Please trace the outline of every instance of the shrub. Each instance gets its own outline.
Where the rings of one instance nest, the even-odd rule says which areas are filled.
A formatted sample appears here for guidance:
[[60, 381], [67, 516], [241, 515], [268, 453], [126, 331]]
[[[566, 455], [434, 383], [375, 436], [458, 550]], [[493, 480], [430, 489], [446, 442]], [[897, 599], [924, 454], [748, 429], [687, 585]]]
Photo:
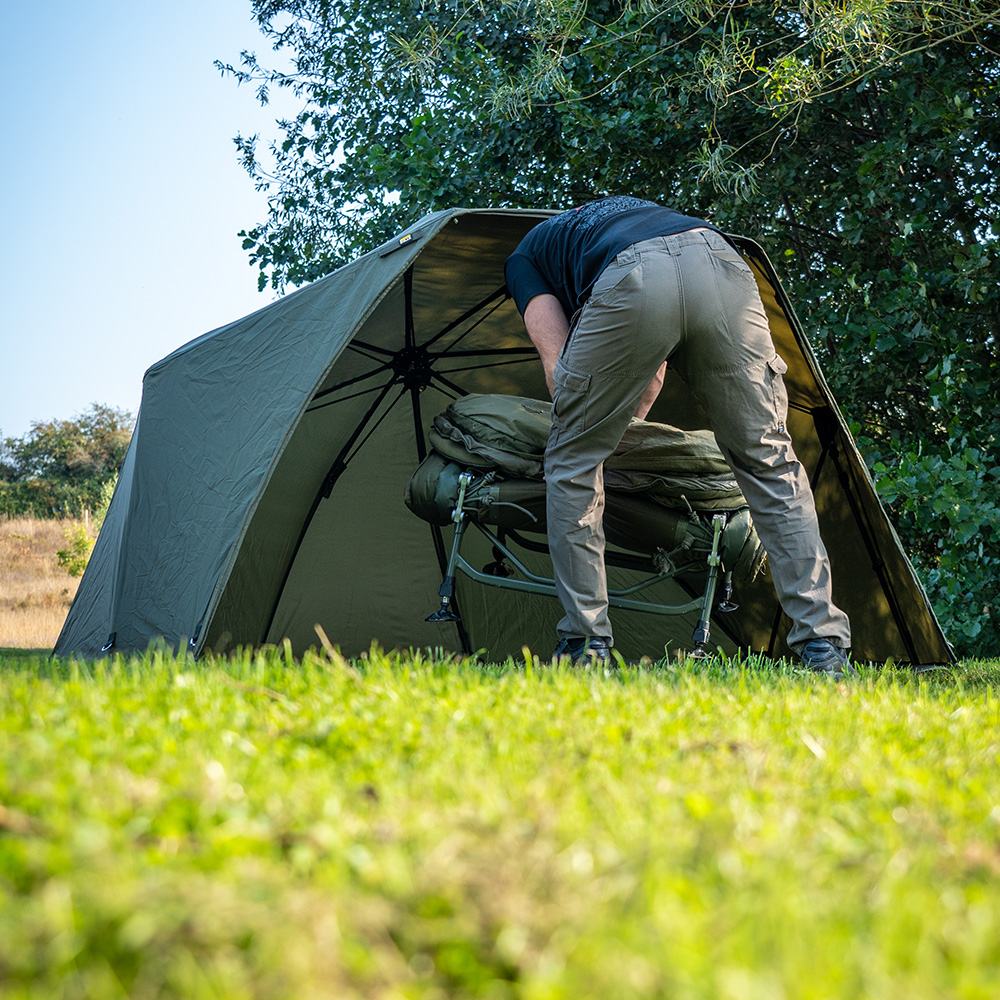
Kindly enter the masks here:
[[85, 525], [80, 522], [75, 522], [65, 528], [63, 532], [68, 544], [67, 548], [57, 550], [57, 562], [62, 567], [73, 577], [81, 577], [87, 565], [95, 541]]

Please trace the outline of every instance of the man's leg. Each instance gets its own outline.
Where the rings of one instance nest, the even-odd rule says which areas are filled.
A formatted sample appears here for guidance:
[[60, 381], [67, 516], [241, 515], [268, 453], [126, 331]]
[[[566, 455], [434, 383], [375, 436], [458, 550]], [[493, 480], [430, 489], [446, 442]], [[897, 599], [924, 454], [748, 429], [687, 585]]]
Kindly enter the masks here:
[[788, 401], [782, 378], [786, 365], [775, 353], [754, 278], [737, 253], [716, 235], [707, 235], [702, 243], [692, 242], [680, 254], [685, 311], [685, 332], [676, 365], [684, 379], [709, 414], [717, 440], [743, 490], [769, 559], [772, 578], [782, 607], [792, 622], [787, 644], [798, 654], [809, 639], [826, 638], [842, 649], [851, 646], [848, 617], [833, 603], [829, 560], [819, 532], [814, 500], [804, 468], [795, 455], [786, 425]]
[[603, 463], [617, 447], [644, 392], [666, 355], [659, 331], [647, 338], [637, 333], [636, 316], [641, 307], [644, 270], [635, 254], [626, 250], [603, 272], [576, 323], [555, 371], [552, 430], [545, 455], [548, 534], [558, 594], [566, 615], [556, 626], [560, 636], [613, 636], [608, 611], [603, 521], [604, 503]]

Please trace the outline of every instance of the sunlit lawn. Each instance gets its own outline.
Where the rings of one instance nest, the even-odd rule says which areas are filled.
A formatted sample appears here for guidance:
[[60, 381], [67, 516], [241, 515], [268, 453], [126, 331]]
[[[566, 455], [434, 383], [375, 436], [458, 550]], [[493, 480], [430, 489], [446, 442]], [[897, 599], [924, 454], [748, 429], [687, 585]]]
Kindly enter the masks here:
[[832, 684], [764, 663], [662, 665], [606, 673], [514, 663], [484, 669], [471, 661], [373, 654], [359, 661], [273, 650], [210, 663], [159, 656], [78, 665], [21, 656], [0, 658], [0, 995], [17, 997], [307, 997], [729, 998], [996, 998], [1000, 985], [1000, 663], [981, 663], [919, 677], [902, 670], [869, 671], [851, 685]]

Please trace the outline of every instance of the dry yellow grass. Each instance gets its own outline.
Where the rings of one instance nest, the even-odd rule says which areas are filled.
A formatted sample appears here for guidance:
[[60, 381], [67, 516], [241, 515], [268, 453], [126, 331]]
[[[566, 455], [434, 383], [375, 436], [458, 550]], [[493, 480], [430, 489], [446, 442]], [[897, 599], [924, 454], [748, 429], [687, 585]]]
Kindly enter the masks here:
[[29, 518], [0, 519], [0, 647], [43, 649], [54, 645], [80, 581], [70, 576], [57, 562], [57, 551], [68, 546], [63, 530], [74, 522], [67, 520], [41, 520]]

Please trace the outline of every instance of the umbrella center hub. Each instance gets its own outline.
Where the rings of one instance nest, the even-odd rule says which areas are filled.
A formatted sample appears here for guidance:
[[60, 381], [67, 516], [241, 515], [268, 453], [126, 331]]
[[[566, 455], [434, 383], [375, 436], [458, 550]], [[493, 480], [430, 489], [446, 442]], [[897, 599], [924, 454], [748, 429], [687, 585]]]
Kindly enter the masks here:
[[433, 373], [433, 367], [431, 355], [425, 348], [418, 346], [411, 346], [402, 349], [395, 354], [392, 363], [392, 368], [407, 389], [424, 389], [430, 384]]

